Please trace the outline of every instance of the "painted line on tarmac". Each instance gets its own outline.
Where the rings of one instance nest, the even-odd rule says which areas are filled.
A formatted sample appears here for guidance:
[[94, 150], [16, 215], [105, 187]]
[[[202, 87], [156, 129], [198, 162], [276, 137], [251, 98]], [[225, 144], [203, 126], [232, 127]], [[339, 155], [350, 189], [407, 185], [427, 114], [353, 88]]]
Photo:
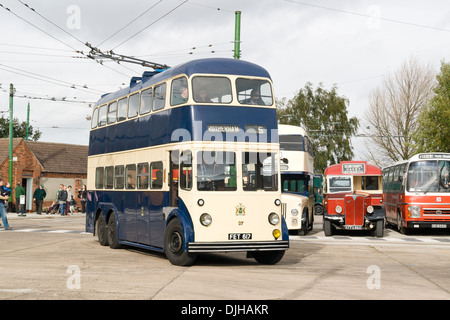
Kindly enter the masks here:
[[329, 242], [360, 242], [375, 243], [373, 242], [382, 243], [415, 243], [446, 244], [444, 243], [450, 244], [450, 238], [394, 238], [385, 237], [381, 238], [373, 237], [360, 237], [338, 236], [332, 236], [328, 237], [324, 236], [301, 236], [303, 237], [295, 236], [291, 236], [288, 238], [292, 241]]
[[84, 231], [72, 230], [57, 230], [37, 229], [12, 229], [12, 230], [5, 231], [7, 230], [0, 230], [0, 234], [2, 232], [24, 233], [41, 233], [60, 234], [65, 234], [69, 233], [74, 234], [89, 234]]

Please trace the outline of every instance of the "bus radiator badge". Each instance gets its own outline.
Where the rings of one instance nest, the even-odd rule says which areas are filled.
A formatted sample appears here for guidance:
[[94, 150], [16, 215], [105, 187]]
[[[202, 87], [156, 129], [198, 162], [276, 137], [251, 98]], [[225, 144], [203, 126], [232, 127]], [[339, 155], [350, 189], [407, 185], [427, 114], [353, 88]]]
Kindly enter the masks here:
[[245, 211], [246, 207], [241, 202], [239, 205], [235, 207], [236, 209], [236, 213], [235, 211], [236, 216], [245, 216], [246, 212]]

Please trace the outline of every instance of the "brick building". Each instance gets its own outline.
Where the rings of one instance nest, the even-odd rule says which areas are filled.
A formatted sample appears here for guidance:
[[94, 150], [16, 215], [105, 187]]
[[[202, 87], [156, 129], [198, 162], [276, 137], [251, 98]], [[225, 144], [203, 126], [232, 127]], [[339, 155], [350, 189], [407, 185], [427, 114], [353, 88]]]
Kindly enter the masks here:
[[[88, 146], [54, 143], [27, 141], [21, 138], [13, 138], [13, 170], [12, 187], [13, 191], [19, 181], [26, 190], [26, 207], [27, 211], [35, 211], [35, 203], [32, 202], [34, 190], [43, 183], [47, 196], [44, 201], [44, 207], [49, 206], [56, 200], [56, 193], [61, 183], [65, 185], [71, 185], [75, 200], [79, 203], [77, 192], [87, 180], [87, 166]], [[6, 182], [9, 178], [9, 138], [4, 138], [0, 140], [0, 175]], [[13, 192], [12, 202], [15, 204], [15, 197]]]

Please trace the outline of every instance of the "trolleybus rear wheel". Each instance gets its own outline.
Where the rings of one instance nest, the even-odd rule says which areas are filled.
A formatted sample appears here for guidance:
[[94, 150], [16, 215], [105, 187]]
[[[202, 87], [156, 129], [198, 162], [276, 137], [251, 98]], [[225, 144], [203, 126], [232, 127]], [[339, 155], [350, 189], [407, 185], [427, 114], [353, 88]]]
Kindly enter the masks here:
[[183, 234], [183, 230], [180, 223], [178, 219], [173, 219], [168, 223], [164, 239], [164, 244], [165, 252], [166, 256], [171, 263], [175, 265], [182, 266], [189, 266], [193, 264], [197, 256], [196, 254], [190, 253], [184, 250], [183, 246], [184, 242]]
[[108, 241], [110, 248], [115, 249], [119, 249], [122, 247], [119, 243], [117, 226], [115, 214], [116, 213], [112, 212], [108, 221], [108, 230], [107, 228]]

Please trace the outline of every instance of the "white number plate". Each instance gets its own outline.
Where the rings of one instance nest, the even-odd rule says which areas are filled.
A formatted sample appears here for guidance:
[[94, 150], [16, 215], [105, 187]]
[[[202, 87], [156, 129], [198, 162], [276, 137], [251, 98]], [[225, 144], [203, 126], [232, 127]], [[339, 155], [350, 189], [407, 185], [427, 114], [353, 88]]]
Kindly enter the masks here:
[[434, 228], [447, 228], [447, 225], [443, 224], [432, 224], [431, 227]]
[[356, 225], [345, 225], [345, 227], [344, 225], [345, 229], [350, 230], [362, 230], [362, 226]]
[[252, 234], [250, 233], [231, 233], [229, 234], [228, 235], [228, 240], [251, 240], [252, 238]]

